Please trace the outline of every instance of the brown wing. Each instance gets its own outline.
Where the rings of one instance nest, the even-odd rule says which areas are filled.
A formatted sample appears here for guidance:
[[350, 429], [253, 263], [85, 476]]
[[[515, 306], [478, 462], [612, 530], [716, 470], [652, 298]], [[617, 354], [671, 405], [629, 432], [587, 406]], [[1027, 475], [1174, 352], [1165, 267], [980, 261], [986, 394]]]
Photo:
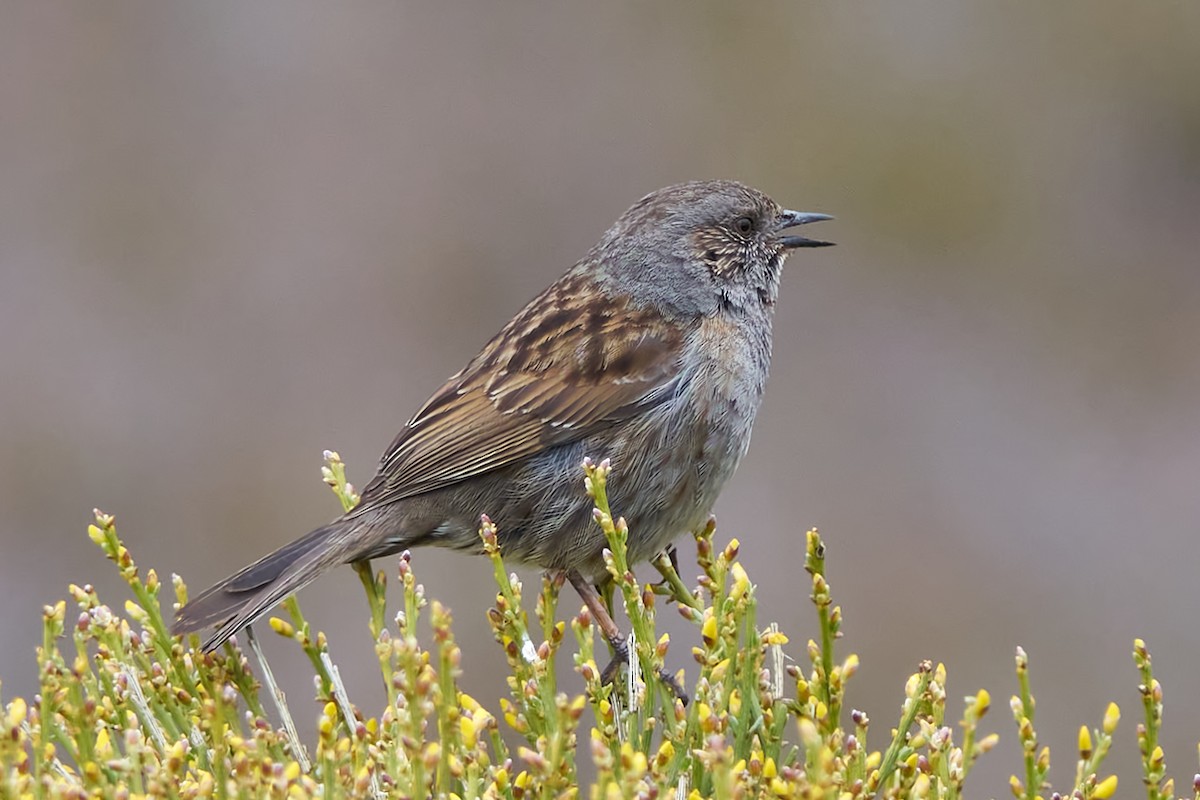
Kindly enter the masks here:
[[359, 510], [441, 488], [510, 464], [548, 448], [581, 439], [672, 396], [679, 377], [679, 360], [686, 343], [677, 323], [667, 327], [658, 311], [630, 310], [623, 297], [596, 303], [597, 294], [585, 290], [586, 276], [576, 275], [549, 288], [511, 321], [461, 372], [449, 380], [404, 427], [382, 458], [378, 474], [365, 489]]

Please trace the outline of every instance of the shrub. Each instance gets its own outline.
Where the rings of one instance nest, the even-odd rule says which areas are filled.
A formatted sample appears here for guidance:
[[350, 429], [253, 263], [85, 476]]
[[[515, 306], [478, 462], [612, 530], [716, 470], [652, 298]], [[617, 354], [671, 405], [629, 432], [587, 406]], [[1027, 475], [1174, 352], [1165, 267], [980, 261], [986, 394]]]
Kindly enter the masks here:
[[[574, 647], [566, 646], [568, 624], [556, 618], [561, 580], [543, 577], [529, 617], [524, 585], [504, 566], [493, 525], [484, 517], [480, 533], [499, 588], [488, 618], [509, 663], [508, 695], [494, 713], [457, 688], [462, 667], [448, 609], [424, 596], [407, 553], [398, 558], [401, 609], [388, 627], [385, 576], [359, 564], [388, 703], [374, 716], [355, 707], [321, 635], [312, 631], [293, 597], [284, 604], [287, 619], [271, 618], [273, 631], [294, 640], [312, 665], [319, 699], [324, 701], [314, 743], [303, 744], [251, 631], [244, 638], [266, 684], [265, 692], [236, 642], [210, 655], [169, 634], [160, 597], [163, 585], [153, 569], [142, 575], [108, 515], [98, 512], [88, 535], [117, 566], [133, 593], [121, 616], [102, 603], [91, 586], [68, 588], [78, 612], [68, 634], [66, 600], [44, 608], [44, 639], [37, 652], [41, 689], [33, 703], [15, 697], [0, 717], [0, 797], [566, 797], [716, 797], [959, 798], [976, 759], [994, 746], [998, 734], [978, 731], [991, 702], [985, 689], [965, 698], [957, 730], [948, 721], [947, 670], [924, 661], [904, 685], [901, 718], [875, 751], [867, 743], [874, 730], [866, 713], [845, 710], [846, 685], [858, 668], [857, 656], [834, 657], [843, 621], [825, 576], [826, 548], [817, 531], [808, 531], [806, 563], [820, 634], [803, 649], [804, 668], [784, 661], [785, 636], [758, 621], [754, 586], [739, 561], [737, 540], [718, 546], [713, 524], [694, 534], [700, 585], [687, 588], [666, 555], [655, 560], [662, 583], [639, 585], [625, 560], [626, 525], [609, 510], [606, 494], [607, 464], [584, 463], [585, 481], [599, 526], [609, 540], [608, 568], [629, 616], [632, 647], [624, 678], [602, 686], [592, 627], [586, 610], [569, 622]], [[1010, 787], [1019, 798], [1048, 797], [1049, 750], [1038, 746], [1026, 654], [1017, 649], [1018, 694], [1010, 700], [1024, 761]], [[1149, 800], [1175, 796], [1157, 740], [1163, 696], [1142, 641], [1133, 650], [1145, 707], [1138, 738]], [[685, 706], [659, 678], [670, 641], [656, 634], [655, 614], [671, 602], [696, 626], [692, 654], [699, 667]], [[1099, 775], [1120, 715], [1111, 703], [1098, 728], [1081, 728], [1074, 781], [1061, 796], [1107, 799], [1116, 790], [1116, 777]], [[348, 509], [357, 500], [337, 454], [329, 453], [323, 474]], [[569, 697], [557, 685], [556, 666], [567, 651], [585, 682], [585, 694]], [[576, 783], [580, 758], [594, 764], [596, 779], [586, 791]], [[433, 640], [421, 643], [416, 626], [423, 614], [430, 618]], [[500, 732], [503, 723], [525, 742], [511, 751]], [[187, 587], [174, 575], [174, 600], [186, 603]], [[274, 706], [278, 724], [264, 706], [264, 694]]]

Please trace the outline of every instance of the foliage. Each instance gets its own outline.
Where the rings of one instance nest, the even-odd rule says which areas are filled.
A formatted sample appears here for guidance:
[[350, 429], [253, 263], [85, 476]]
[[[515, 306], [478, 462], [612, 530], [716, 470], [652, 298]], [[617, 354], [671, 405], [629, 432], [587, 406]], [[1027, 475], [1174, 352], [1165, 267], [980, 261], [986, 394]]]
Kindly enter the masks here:
[[[834, 657], [843, 622], [825, 574], [826, 547], [816, 530], [808, 531], [806, 561], [820, 635], [803, 649], [804, 668], [788, 660], [777, 626], [758, 624], [755, 588], [738, 559], [739, 542], [717, 546], [712, 523], [694, 535], [700, 584], [688, 589], [666, 555], [654, 561], [665, 580], [652, 586], [638, 583], [625, 560], [626, 524], [607, 506], [608, 465], [584, 463], [597, 524], [609, 540], [608, 567], [631, 623], [630, 662], [614, 685], [602, 685], [591, 621], [586, 609], [570, 620], [574, 666], [584, 679], [586, 693], [572, 697], [559, 688], [557, 674], [569, 625], [556, 617], [562, 579], [543, 577], [529, 616], [523, 583], [504, 566], [493, 523], [483, 518], [482, 546], [493, 565], [498, 592], [487, 616], [509, 663], [508, 692], [495, 714], [457, 688], [462, 664], [448, 608], [425, 597], [407, 553], [399, 557], [400, 609], [388, 627], [385, 575], [358, 564], [388, 704], [374, 717], [354, 706], [320, 634], [312, 631], [294, 598], [284, 603], [288, 619], [271, 618], [274, 631], [295, 641], [314, 669], [316, 692], [324, 703], [311, 752], [303, 745], [252, 633], [245, 640], [259, 660], [265, 692], [236, 642], [211, 655], [169, 634], [160, 597], [163, 584], [152, 569], [143, 577], [108, 516], [98, 512], [88, 535], [116, 565], [134, 594], [121, 616], [102, 603], [91, 586], [68, 588], [78, 614], [68, 632], [66, 600], [44, 609], [44, 639], [38, 650], [40, 692], [33, 702], [15, 697], [0, 716], [0, 797], [487, 797], [714, 797], [961, 798], [971, 767], [999, 738], [978, 728], [991, 703], [984, 689], [964, 699], [957, 733], [949, 721], [946, 668], [925, 661], [905, 683], [900, 718], [877, 751], [868, 746], [869, 716], [846, 710], [846, 685], [858, 669], [857, 656]], [[1022, 774], [1010, 782], [1017, 798], [1049, 797], [1049, 749], [1038, 747], [1027, 655], [1017, 649], [1018, 694], [1010, 701], [1024, 755]], [[1139, 640], [1133, 653], [1140, 675], [1145, 720], [1137, 730], [1149, 800], [1175, 796], [1157, 736], [1162, 713], [1162, 686], [1153, 678], [1149, 653]], [[658, 677], [671, 642], [656, 634], [655, 615], [663, 602], [673, 603], [695, 627], [696, 674], [685, 706]], [[1061, 796], [1107, 799], [1116, 791], [1116, 778], [1099, 774], [1121, 714], [1111, 703], [1099, 727], [1079, 729], [1079, 756], [1071, 785]], [[324, 475], [347, 509], [358, 501], [336, 454], [329, 453]], [[592, 786], [578, 787], [578, 768], [585, 758], [595, 766]], [[513, 751], [500, 733], [502, 723], [525, 741]], [[188, 591], [177, 575], [172, 582], [175, 602], [185, 603]], [[427, 615], [433, 641], [420, 642], [417, 623]], [[263, 696], [273, 703], [281, 723], [272, 724]]]

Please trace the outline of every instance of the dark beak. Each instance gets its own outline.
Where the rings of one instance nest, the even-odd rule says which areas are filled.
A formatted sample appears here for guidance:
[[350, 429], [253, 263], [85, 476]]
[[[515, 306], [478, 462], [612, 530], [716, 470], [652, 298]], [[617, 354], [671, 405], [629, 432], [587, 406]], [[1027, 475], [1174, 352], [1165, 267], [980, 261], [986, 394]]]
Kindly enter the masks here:
[[[798, 226], [816, 222], [832, 220], [832, 216], [820, 213], [802, 212], [784, 210], [777, 219], [777, 229], [781, 231]], [[795, 235], [781, 236], [780, 240], [785, 248], [814, 247], [831, 246], [835, 243], [812, 239]]]

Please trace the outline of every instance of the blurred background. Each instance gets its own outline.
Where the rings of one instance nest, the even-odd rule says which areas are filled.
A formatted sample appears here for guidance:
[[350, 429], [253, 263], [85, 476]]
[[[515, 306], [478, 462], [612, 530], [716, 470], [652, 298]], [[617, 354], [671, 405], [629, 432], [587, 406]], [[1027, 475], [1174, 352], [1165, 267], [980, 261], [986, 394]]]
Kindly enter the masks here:
[[[183, 574], [195, 591], [336, 514], [336, 501], [318, 478], [323, 448], [339, 449], [359, 486], [408, 416], [528, 299], [580, 257], [627, 206], [658, 186], [693, 178], [738, 177], [792, 207], [837, 215], [819, 233], [840, 246], [794, 256], [783, 279], [773, 373], [750, 454], [717, 507], [722, 537], [738, 536], [766, 618], [779, 620], [797, 657], [816, 629], [802, 568], [805, 527], [819, 525], [830, 546], [830, 582], [846, 616], [844, 649], [863, 658], [849, 701], [873, 717], [876, 748], [897, 718], [904, 680], [922, 657], [947, 663], [953, 714], [981, 686], [992, 691], [1001, 749], [980, 761], [974, 794], [1002, 795], [1020, 756], [1005, 698], [1014, 692], [1013, 648], [1029, 650], [1042, 742], [1053, 748], [1059, 789], [1073, 779], [1076, 727], [1097, 725], [1109, 699], [1125, 711], [1112, 762], [1128, 792], [1139, 786], [1134, 728], [1140, 709], [1130, 643], [1146, 638], [1168, 698], [1164, 739], [1170, 772], [1187, 784], [1200, 735], [1200, 581], [1200, 4], [1085, 2], [1046, 4], [613, 3], [583, 7], [425, 4], [207, 3], [8, 4], [0, 15], [0, 483], [0, 668], [4, 696], [35, 693], [41, 606], [64, 596], [68, 582], [90, 582], [118, 609], [128, 593], [84, 532], [94, 505], [109, 511], [142, 567]], [[430, 595], [451, 604], [466, 657], [465, 689], [496, 708], [504, 663], [483, 618], [494, 591], [483, 559], [419, 550], [414, 564]], [[381, 696], [359, 581], [347, 568], [301, 594], [361, 705], [377, 709]], [[312, 731], [311, 684], [297, 672], [282, 676], [294, 708]], [[686, 668], [696, 631], [669, 613], [673, 666]], [[302, 662], [288, 643], [267, 638], [278, 669]]]

